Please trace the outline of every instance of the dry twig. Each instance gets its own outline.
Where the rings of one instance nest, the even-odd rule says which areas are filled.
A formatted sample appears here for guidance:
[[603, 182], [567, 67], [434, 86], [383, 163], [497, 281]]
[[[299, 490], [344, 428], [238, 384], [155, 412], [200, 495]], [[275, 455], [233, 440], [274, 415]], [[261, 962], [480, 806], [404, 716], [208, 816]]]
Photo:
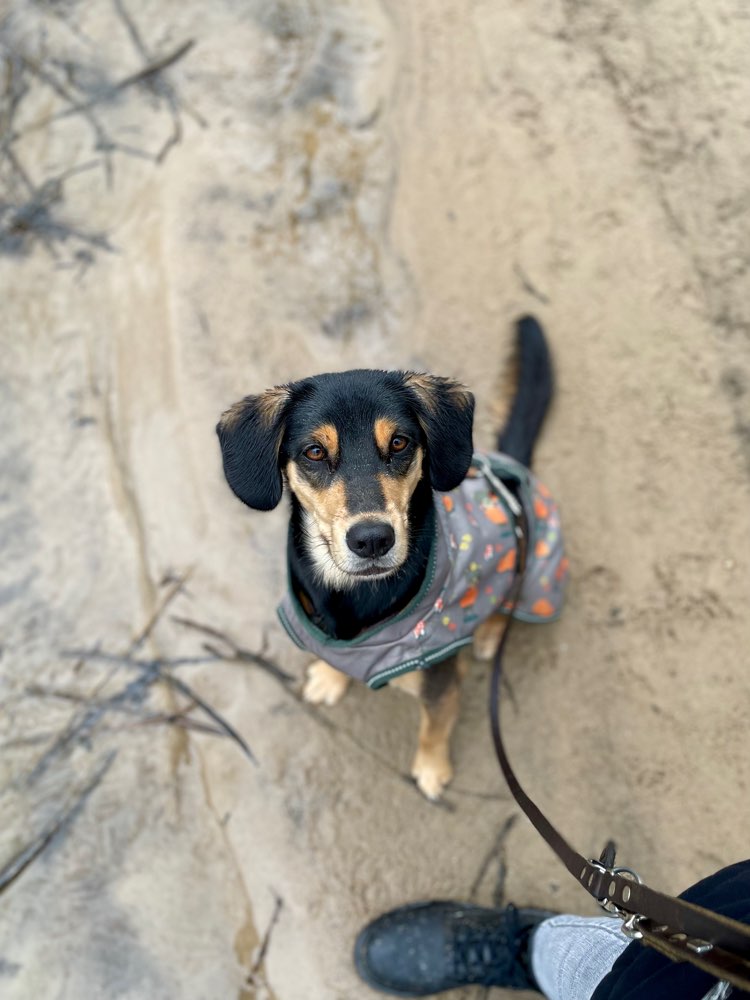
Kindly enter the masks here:
[[115, 759], [116, 752], [112, 752], [107, 757], [94, 776], [79, 792], [72, 797], [69, 803], [54, 820], [43, 829], [39, 835], [0, 870], [0, 893], [6, 890], [42, 853], [62, 830], [69, 825], [80, 810], [89, 796], [101, 782]]
[[171, 620], [187, 628], [192, 629], [219, 640], [230, 649], [232, 655], [227, 655], [211, 644], [204, 644], [203, 648], [221, 660], [251, 663], [258, 666], [282, 683], [287, 684], [294, 682], [296, 678], [283, 670], [271, 660], [261, 654], [254, 653], [239, 646], [226, 634], [215, 628], [181, 616], [172, 615]]
[[192, 39], [183, 43], [170, 53], [153, 61], [139, 70], [121, 79], [103, 90], [95, 96], [86, 101], [73, 103], [70, 107], [39, 119], [25, 127], [22, 131], [14, 133], [10, 136], [10, 142], [44, 128], [55, 122], [65, 119], [73, 115], [86, 113], [98, 105], [111, 99], [132, 86], [146, 81], [183, 58], [194, 45], [196, 40]]
[[247, 984], [253, 986], [259, 985], [258, 980], [258, 974], [261, 969], [266, 957], [270, 943], [272, 933], [279, 919], [284, 904], [282, 898], [275, 893], [275, 902], [273, 911], [261, 943], [246, 980]]
[[247, 757], [257, 766], [258, 762], [245, 740], [212, 706], [199, 696], [182, 680], [168, 673], [162, 673], [160, 677], [183, 694], [194, 700], [199, 707], [232, 739], [239, 745]]
[[[139, 677], [122, 691], [112, 697], [93, 705], [92, 700], [98, 695], [121, 667], [123, 659], [130, 657], [146, 640], [171, 603], [180, 592], [192, 573], [191, 567], [178, 578], [157, 607], [143, 628], [131, 641], [123, 658], [115, 661], [113, 668], [89, 693], [87, 704], [71, 716], [69, 723], [42, 755], [32, 769], [26, 779], [27, 786], [33, 783], [46, 769], [52, 760], [73, 743], [87, 738], [107, 711], [123, 701], [133, 697], [152, 683], [156, 676], [147, 675]], [[85, 655], [78, 663], [85, 662]]]

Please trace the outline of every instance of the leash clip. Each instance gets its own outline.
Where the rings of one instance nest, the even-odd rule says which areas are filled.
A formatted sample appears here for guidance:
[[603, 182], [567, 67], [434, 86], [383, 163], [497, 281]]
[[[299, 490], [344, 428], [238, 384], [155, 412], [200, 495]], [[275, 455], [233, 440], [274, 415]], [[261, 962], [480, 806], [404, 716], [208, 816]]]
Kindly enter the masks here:
[[[619, 876], [627, 880], [642, 885], [641, 877], [632, 869], [625, 866], [615, 866], [607, 867], [599, 860], [591, 859], [589, 863], [603, 874], [610, 876]], [[627, 924], [635, 915], [621, 908], [610, 898], [615, 892], [616, 884], [611, 882], [609, 888], [609, 895], [597, 901], [601, 908], [606, 912], [625, 919]], [[623, 892], [629, 895], [630, 890], [626, 888]], [[626, 900], [629, 896], [623, 895]]]
[[480, 469], [481, 472], [517, 519], [522, 512], [522, 506], [514, 495], [507, 488], [499, 477], [495, 475], [488, 461], [484, 455], [480, 454], [475, 454], [473, 458], [473, 464]]
[[643, 933], [640, 927], [640, 922], [642, 918], [638, 915], [632, 914], [625, 919], [621, 927], [622, 932], [631, 940], [641, 940], [643, 937]]

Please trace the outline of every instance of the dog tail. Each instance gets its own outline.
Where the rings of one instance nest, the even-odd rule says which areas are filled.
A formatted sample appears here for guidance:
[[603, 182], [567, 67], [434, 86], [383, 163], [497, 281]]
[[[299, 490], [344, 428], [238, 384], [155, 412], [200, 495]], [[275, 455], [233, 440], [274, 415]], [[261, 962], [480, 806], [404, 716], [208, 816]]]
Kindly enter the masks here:
[[530, 468], [534, 445], [539, 434], [553, 395], [554, 380], [551, 359], [545, 335], [538, 321], [531, 316], [524, 316], [517, 322], [517, 362], [518, 368], [516, 393], [507, 422], [498, 437], [498, 449]]

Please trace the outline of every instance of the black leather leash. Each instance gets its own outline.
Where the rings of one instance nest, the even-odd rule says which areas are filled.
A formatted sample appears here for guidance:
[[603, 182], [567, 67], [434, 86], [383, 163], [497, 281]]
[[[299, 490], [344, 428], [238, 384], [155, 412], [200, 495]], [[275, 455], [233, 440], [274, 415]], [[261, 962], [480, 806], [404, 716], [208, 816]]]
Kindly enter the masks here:
[[490, 722], [495, 751], [503, 774], [515, 800], [536, 829], [572, 875], [608, 912], [623, 918], [623, 931], [629, 936], [677, 961], [686, 961], [715, 976], [750, 991], [750, 927], [706, 909], [658, 892], [643, 884], [631, 869], [615, 866], [615, 845], [610, 841], [598, 860], [587, 860], [572, 847], [523, 790], [508, 759], [501, 735], [499, 702], [503, 655], [511, 628], [512, 616], [522, 591], [529, 535], [526, 517], [522, 510], [515, 515], [518, 554], [514, 579], [504, 602], [508, 622], [494, 658], [490, 692]]

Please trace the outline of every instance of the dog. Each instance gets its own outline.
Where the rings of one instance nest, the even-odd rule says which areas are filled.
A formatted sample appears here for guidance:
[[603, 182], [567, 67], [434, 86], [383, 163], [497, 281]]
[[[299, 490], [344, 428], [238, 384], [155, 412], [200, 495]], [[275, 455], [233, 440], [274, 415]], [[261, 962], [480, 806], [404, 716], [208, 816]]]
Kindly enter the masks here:
[[269, 511], [279, 504], [286, 483], [291, 502], [288, 542], [288, 591], [278, 613], [292, 640], [319, 657], [308, 669], [302, 696], [310, 703], [332, 705], [341, 700], [353, 675], [375, 688], [390, 682], [421, 698], [418, 746], [411, 773], [427, 798], [438, 799], [452, 776], [449, 740], [458, 715], [460, 682], [465, 668], [456, 651], [472, 641], [475, 658], [490, 660], [504, 630], [503, 601], [515, 573], [517, 544], [513, 512], [521, 502], [530, 521], [533, 564], [526, 569], [522, 599], [513, 615], [536, 622], [557, 617], [567, 570], [557, 508], [548, 492], [529, 472], [534, 446], [553, 395], [552, 365], [544, 333], [534, 317], [523, 317], [517, 324], [517, 387], [507, 423], [498, 436], [498, 453], [475, 456], [472, 439], [474, 396], [453, 379], [412, 372], [363, 370], [317, 375], [246, 397], [226, 410], [217, 427], [226, 479], [237, 497], [254, 510]]

